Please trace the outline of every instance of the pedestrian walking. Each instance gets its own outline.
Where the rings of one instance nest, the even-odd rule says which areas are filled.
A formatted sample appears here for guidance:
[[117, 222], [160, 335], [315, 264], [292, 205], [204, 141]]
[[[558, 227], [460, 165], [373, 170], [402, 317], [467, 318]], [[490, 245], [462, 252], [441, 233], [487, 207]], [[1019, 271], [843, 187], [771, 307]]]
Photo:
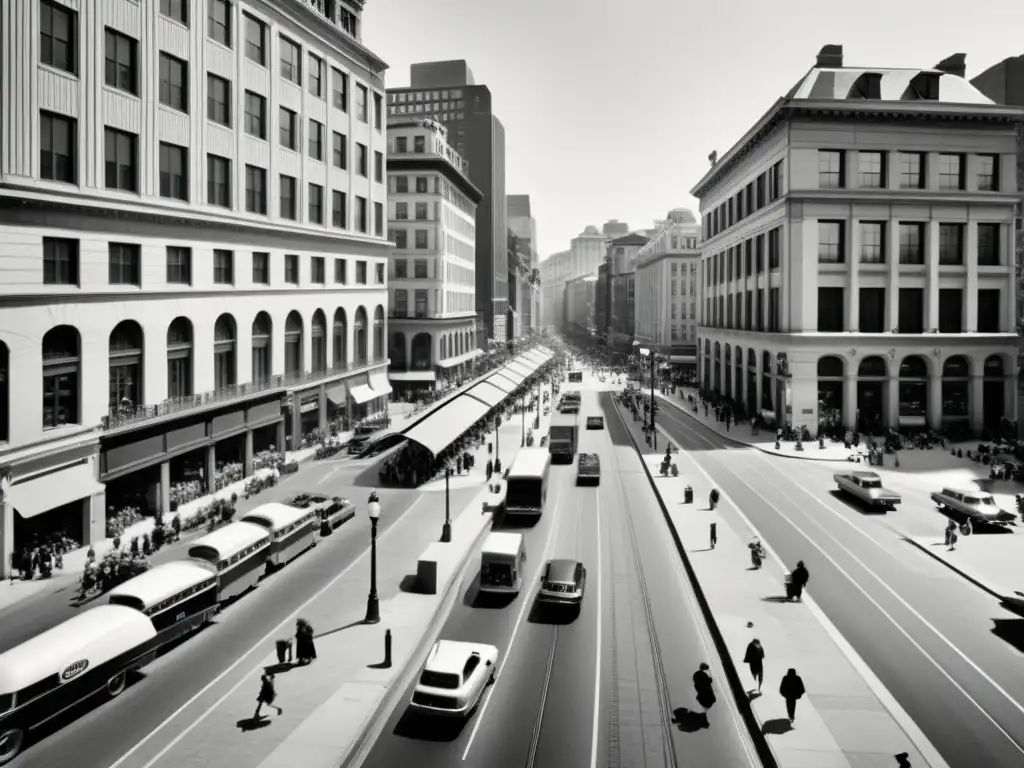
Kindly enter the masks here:
[[710, 522], [710, 547], [713, 551], [717, 544], [717, 522]]
[[703, 708], [705, 721], [709, 724], [708, 713], [710, 709], [716, 701], [716, 697], [714, 691], [714, 685], [709, 666], [706, 662], [702, 662], [693, 676], [693, 680], [698, 704]]
[[752, 675], [757, 685], [757, 692], [760, 693], [762, 686], [764, 673], [763, 662], [765, 654], [763, 647], [759, 639], [755, 638], [750, 641], [747, 647], [743, 661], [749, 666]]
[[494, 471], [494, 463], [489, 457], [486, 466], [486, 476], [487, 482], [490, 482], [492, 476]]
[[261, 678], [261, 685], [257, 700], [257, 707], [251, 720], [256, 721], [261, 720], [261, 708], [265, 704], [269, 707], [277, 710], [279, 716], [283, 714], [283, 709], [275, 704], [276, 696], [276, 691], [274, 681], [274, 674], [265, 670]]
[[791, 724], [795, 721], [796, 702], [805, 694], [805, 688], [802, 680], [794, 668], [790, 668], [780, 684], [780, 694], [786, 700], [787, 715]]
[[792, 597], [799, 602], [802, 598], [802, 593], [809, 580], [809, 573], [803, 561], [798, 561], [797, 567], [793, 571], [791, 575]]
[[955, 527], [949, 531], [948, 544], [948, 551], [955, 551], [957, 541], [959, 537]]
[[956, 524], [953, 520], [949, 520], [944, 530], [944, 540], [945, 546], [950, 547], [951, 537], [956, 528]]
[[299, 618], [296, 623], [296, 633], [295, 637], [296, 645], [296, 657], [300, 665], [306, 665], [317, 658], [314, 640], [314, 631], [310, 623], [304, 619]]
[[714, 511], [719, 501], [720, 495], [718, 489], [712, 489], [709, 495], [709, 506], [710, 510]]

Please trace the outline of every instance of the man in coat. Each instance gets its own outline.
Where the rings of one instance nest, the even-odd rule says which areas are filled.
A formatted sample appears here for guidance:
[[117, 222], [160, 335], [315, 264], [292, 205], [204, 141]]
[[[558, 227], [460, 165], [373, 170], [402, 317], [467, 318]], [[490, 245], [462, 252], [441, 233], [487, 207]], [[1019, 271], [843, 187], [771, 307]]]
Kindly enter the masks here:
[[793, 571], [791, 577], [793, 596], [797, 601], [801, 600], [803, 591], [809, 580], [809, 573], [803, 561], [799, 561], [796, 567]]
[[791, 724], [795, 721], [795, 710], [797, 701], [805, 694], [805, 688], [803, 682], [794, 668], [790, 668], [787, 673], [783, 678], [780, 685], [780, 694], [785, 699], [788, 717]]

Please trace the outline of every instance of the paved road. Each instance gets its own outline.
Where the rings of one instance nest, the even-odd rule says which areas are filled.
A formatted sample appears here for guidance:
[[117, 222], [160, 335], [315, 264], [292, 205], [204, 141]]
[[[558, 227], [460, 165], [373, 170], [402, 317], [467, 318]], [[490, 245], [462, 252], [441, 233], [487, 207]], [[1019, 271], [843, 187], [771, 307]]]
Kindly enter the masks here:
[[[214, 623], [160, 657], [144, 671], [144, 675], [117, 699], [103, 703], [93, 700], [67, 713], [33, 736], [35, 741], [13, 765], [17, 768], [54, 768], [58, 766], [80, 766], [84, 768], [107, 768], [244, 655], [303, 602], [318, 591], [367, 549], [366, 526], [346, 524], [317, 546], [262, 582], [256, 590], [220, 613]], [[352, 490], [351, 479], [363, 462], [315, 463], [280, 487], [289, 491], [308, 489], [345, 496]], [[379, 493], [386, 515], [381, 518], [381, 534], [402, 519], [421, 494], [417, 491], [383, 490]], [[214, 692], [230, 687], [251, 665], [242, 664], [220, 682]], [[475, 490], [453, 491], [453, 503], [467, 504]], [[363, 513], [366, 489], [357, 490], [357, 514]], [[270, 499], [269, 491], [259, 499]]]
[[[476, 713], [465, 723], [439, 723], [415, 716], [406, 709], [413, 687], [407, 689], [363, 765], [375, 768], [399, 766], [545, 766], [726, 765], [740, 767], [758, 764], [742, 720], [723, 682], [711, 728], [685, 732], [671, 723], [677, 708], [695, 709], [691, 675], [702, 660], [721, 670], [646, 476], [607, 393], [585, 392], [581, 417], [604, 411], [607, 430], [583, 432], [580, 450], [601, 454], [603, 479], [600, 487], [575, 487], [575, 468], [563, 465], [552, 466], [547, 509], [535, 526], [526, 529], [528, 560], [523, 592], [507, 605], [477, 604], [478, 573], [472, 568], [461, 587], [463, 597], [453, 609], [439, 635], [443, 638], [496, 644], [502, 654], [498, 678]], [[587, 594], [579, 615], [541, 610], [534, 599], [544, 561], [554, 557], [580, 558], [588, 569]]]
[[844, 467], [802, 460], [775, 458], [750, 449], [741, 449], [669, 405], [661, 407], [657, 419], [757, 527], [771, 547], [790, 565], [803, 558], [811, 574], [809, 589], [827, 615], [954, 768], [1008, 768], [1024, 765], [1024, 681], [1024, 619], [1004, 609], [995, 599], [920, 552], [902, 538], [902, 532], [939, 534], [945, 522], [923, 492], [904, 492], [904, 504], [888, 515], [868, 514], [835, 495], [832, 474]]

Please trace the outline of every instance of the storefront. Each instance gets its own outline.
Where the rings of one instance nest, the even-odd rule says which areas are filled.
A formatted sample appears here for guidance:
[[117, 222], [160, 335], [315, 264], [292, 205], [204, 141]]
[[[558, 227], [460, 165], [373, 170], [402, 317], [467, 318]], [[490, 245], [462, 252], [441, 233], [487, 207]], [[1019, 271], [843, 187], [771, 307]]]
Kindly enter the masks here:
[[396, 371], [389, 374], [389, 380], [395, 391], [395, 399], [406, 402], [413, 402], [435, 388], [437, 377], [434, 371]]

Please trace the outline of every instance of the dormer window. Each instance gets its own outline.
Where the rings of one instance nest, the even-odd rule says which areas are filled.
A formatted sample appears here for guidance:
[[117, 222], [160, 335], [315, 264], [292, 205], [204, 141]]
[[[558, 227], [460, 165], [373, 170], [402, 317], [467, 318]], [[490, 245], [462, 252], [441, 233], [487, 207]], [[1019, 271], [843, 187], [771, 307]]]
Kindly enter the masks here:
[[848, 95], [848, 99], [860, 99], [881, 100], [881, 74], [874, 72], [867, 72], [860, 75], [852, 86]]
[[939, 101], [939, 83], [940, 73], [934, 72], [919, 72], [911, 81], [907, 89], [901, 97], [902, 100], [924, 100]]

